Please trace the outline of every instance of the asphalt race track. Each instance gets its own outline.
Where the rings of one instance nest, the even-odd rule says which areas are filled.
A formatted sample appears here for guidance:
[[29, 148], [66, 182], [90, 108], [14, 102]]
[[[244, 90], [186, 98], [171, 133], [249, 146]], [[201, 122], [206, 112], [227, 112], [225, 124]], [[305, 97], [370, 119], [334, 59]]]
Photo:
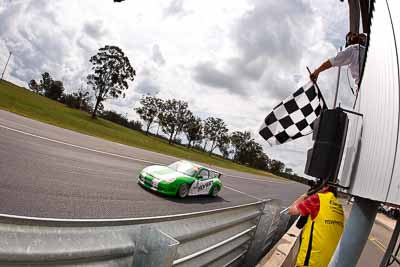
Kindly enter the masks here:
[[24, 216], [59, 218], [110, 218], [143, 217], [184, 213], [226, 207], [253, 202], [262, 199], [281, 199], [285, 207], [308, 188], [296, 183], [217, 168], [226, 174], [222, 179], [225, 186], [217, 199], [205, 196], [192, 197], [182, 200], [177, 198], [167, 197], [145, 190], [137, 184], [137, 176], [139, 171], [146, 166], [157, 163], [168, 164], [178, 160], [176, 158], [99, 139], [32, 120], [4, 111], [0, 110], [0, 213]]

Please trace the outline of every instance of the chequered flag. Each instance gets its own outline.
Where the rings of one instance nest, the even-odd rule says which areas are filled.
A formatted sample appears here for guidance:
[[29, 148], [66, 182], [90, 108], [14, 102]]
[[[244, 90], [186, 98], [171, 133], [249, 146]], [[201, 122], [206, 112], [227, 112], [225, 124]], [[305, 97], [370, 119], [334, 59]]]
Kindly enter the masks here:
[[312, 133], [314, 121], [318, 118], [321, 113], [321, 111], [327, 108], [325, 103], [321, 94], [311, 81], [302, 87], [275, 107], [269, 115], [265, 119], [263, 124], [260, 128], [259, 133], [271, 146], [284, 143]]

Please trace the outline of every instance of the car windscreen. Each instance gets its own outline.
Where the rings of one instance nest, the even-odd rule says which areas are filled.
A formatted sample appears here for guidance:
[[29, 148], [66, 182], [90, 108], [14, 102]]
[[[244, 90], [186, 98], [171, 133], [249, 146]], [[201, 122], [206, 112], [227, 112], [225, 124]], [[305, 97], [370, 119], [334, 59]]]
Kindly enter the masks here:
[[178, 161], [167, 166], [170, 168], [177, 171], [178, 172], [185, 174], [189, 176], [193, 176], [197, 173], [198, 169], [199, 168], [189, 162]]

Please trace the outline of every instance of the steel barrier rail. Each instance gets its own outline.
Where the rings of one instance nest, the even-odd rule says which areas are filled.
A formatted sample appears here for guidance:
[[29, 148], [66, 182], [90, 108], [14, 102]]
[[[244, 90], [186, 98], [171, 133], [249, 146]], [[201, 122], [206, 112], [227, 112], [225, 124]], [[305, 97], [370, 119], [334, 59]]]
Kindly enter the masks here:
[[179, 259], [174, 261], [173, 264], [173, 265], [177, 265], [181, 263], [186, 262], [189, 260], [204, 254], [219, 247], [240, 237], [250, 232], [256, 228], [256, 226], [253, 226], [236, 235], [209, 247], [202, 250], [194, 253], [185, 257]]
[[[253, 239], [255, 227], [259, 218], [263, 213], [265, 203], [272, 200], [263, 200], [251, 204], [247, 204], [238, 206], [234, 209], [230, 208], [223, 209], [219, 209], [219, 212], [209, 213], [205, 216], [187, 217], [182, 217], [178, 220], [150, 224], [165, 233], [172, 237], [179, 242], [175, 259], [173, 266], [222, 266], [231, 261], [240, 254], [245, 254]], [[239, 257], [235, 262], [241, 264], [243, 257]]]
[[7, 215], [0, 215], [0, 265], [42, 265], [53, 266], [62, 264], [64, 266], [189, 266], [254, 266], [251, 255], [259, 257], [264, 253], [265, 244], [280, 237], [275, 236], [280, 232], [273, 228], [273, 222], [280, 222], [279, 203], [270, 199], [257, 202], [226, 208], [175, 215], [140, 218], [94, 220], [96, 219], [77, 220], [33, 218]]
[[265, 204], [263, 216], [260, 217], [258, 224], [257, 230], [252, 246], [246, 256], [245, 263], [246, 261], [246, 266], [255, 266], [262, 257], [281, 237], [283, 233], [277, 231], [277, 226], [281, 219], [285, 221], [282, 224], [287, 224], [287, 217], [283, 211], [281, 215], [281, 201], [277, 200], [271, 200]]
[[161, 222], [178, 220], [183, 219], [217, 213], [224, 211], [239, 209], [245, 207], [257, 205], [270, 201], [270, 199], [266, 199], [251, 203], [228, 207], [208, 210], [188, 213], [169, 215], [132, 218], [120, 218], [112, 219], [108, 218], [92, 219], [74, 219], [52, 218], [33, 217], [4, 214], [0, 214], [0, 222], [8, 222], [14, 224], [45, 226], [55, 226], [59, 227], [70, 226], [94, 226], [98, 227], [105, 226], [115, 226], [130, 225], [147, 224]]

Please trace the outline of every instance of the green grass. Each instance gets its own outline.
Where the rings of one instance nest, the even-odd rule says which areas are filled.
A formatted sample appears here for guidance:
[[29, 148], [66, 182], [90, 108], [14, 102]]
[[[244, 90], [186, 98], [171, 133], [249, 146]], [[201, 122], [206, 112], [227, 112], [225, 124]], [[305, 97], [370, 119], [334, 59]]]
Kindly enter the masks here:
[[0, 83], [0, 108], [26, 117], [67, 129], [119, 143], [181, 158], [244, 172], [279, 178], [270, 173], [237, 164], [217, 156], [210, 157], [207, 153], [187, 149], [183, 146], [179, 145], [169, 145], [167, 141], [153, 136], [147, 136], [141, 132], [132, 130], [103, 119], [92, 120], [90, 114], [74, 109], [69, 108], [62, 104], [31, 92], [24, 88], [3, 80]]

